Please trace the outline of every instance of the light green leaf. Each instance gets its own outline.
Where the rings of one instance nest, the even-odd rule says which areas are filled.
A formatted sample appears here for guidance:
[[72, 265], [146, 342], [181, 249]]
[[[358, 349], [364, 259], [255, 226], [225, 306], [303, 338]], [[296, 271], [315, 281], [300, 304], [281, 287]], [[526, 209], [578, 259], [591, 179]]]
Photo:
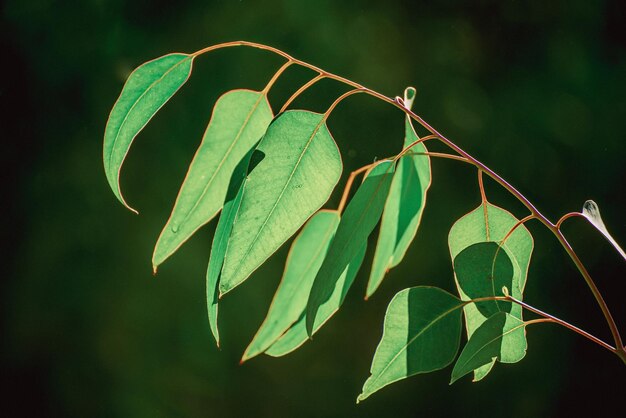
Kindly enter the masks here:
[[224, 294], [242, 282], [304, 224], [308, 218], [326, 202], [340, 177], [342, 169], [340, 153], [326, 125], [324, 115], [306, 111], [286, 111], [273, 121], [257, 148], [262, 159], [244, 182], [243, 198], [236, 216], [226, 252], [220, 283], [220, 293]]
[[[417, 232], [426, 202], [426, 194], [431, 182], [431, 171], [430, 158], [425, 155], [408, 155], [399, 159], [384, 209], [375, 253], [366, 293], [366, 298], [370, 297], [379, 286], [387, 272], [401, 262]], [[405, 122], [405, 132], [404, 147], [407, 147], [419, 139], [412, 125], [410, 118], [407, 116]], [[409, 88], [405, 90], [404, 103], [410, 109], [415, 93], [414, 89]], [[411, 152], [428, 152], [423, 142], [412, 147]]]
[[383, 336], [376, 350], [370, 371], [371, 375], [364, 384], [362, 392], [356, 400], [360, 402], [378, 390], [389, 384], [419, 373], [425, 373], [444, 368], [454, 360], [459, 347], [461, 330], [461, 310], [463, 303], [456, 297], [438, 288], [421, 286], [403, 290], [395, 295], [388, 307], [384, 323]]
[[171, 214], [156, 243], [152, 261], [154, 269], [173, 253], [202, 226], [211, 220], [222, 207], [231, 175], [236, 165], [249, 150], [261, 139], [272, 119], [273, 114], [265, 93], [247, 90], [233, 90], [221, 96], [215, 104], [212, 116], [200, 145], [192, 161]]
[[[456, 258], [463, 250], [474, 244], [487, 241], [500, 243], [518, 221], [514, 216], [507, 211], [489, 203], [485, 203], [461, 218], [453, 225], [449, 233], [448, 242], [452, 260]], [[529, 265], [534, 243], [531, 235], [525, 226], [521, 225], [508, 237], [502, 248], [509, 257], [513, 267], [513, 273], [512, 284], [509, 288], [513, 297], [522, 300]], [[474, 304], [469, 304], [464, 307], [465, 321], [468, 337], [470, 338], [475, 330], [487, 319]], [[477, 381], [485, 377], [494, 364], [488, 364], [475, 371], [474, 381]], [[522, 319], [522, 309], [518, 304], [513, 304], [510, 313], [517, 318]], [[456, 285], [462, 300], [467, 300], [471, 299], [462, 289], [455, 274]]]
[[476, 369], [493, 363], [495, 359], [503, 363], [514, 363], [519, 361], [526, 355], [527, 344], [525, 334], [525, 323], [519, 319], [505, 312], [499, 312], [490, 317], [477, 328], [460, 355], [454, 367], [450, 384], [467, 374]]
[[250, 164], [250, 160], [254, 154], [254, 148], [251, 148], [244, 156], [233, 170], [224, 202], [222, 212], [215, 231], [212, 243], [206, 281], [208, 318], [211, 331], [219, 348], [219, 334], [217, 322], [218, 310], [218, 286], [225, 253], [235, 216], [241, 203], [243, 192], [243, 183]]
[[121, 193], [119, 181], [121, 167], [133, 140], [155, 114], [174, 94], [188, 79], [192, 69], [193, 55], [175, 53], [161, 57], [143, 64], [133, 71], [127, 80], [111, 112], [106, 126], [104, 139], [103, 156], [105, 173], [110, 186], [116, 196], [124, 206], [135, 212], [126, 202]]
[[379, 163], [369, 171], [365, 179], [348, 205], [343, 215], [335, 237], [332, 242], [327, 256], [316, 277], [308, 300], [306, 316], [307, 330], [311, 335], [319, 307], [331, 296], [334, 288], [342, 273], [356, 254], [367, 241], [368, 237], [378, 222], [380, 218], [389, 190], [393, 176], [394, 162], [387, 160]]
[[582, 215], [599, 231], [603, 234], [605, 238], [609, 241], [622, 257], [626, 260], [626, 254], [616, 241], [611, 235], [605, 225], [602, 219], [598, 205], [592, 200], [587, 200], [583, 206]]
[[[339, 310], [362, 264], [366, 251], [366, 242], [350, 262], [335, 284], [333, 291], [330, 297], [319, 307], [313, 327], [312, 335], [318, 332], [321, 327]], [[306, 327], [306, 314], [303, 313], [296, 323], [271, 346], [265, 353], [265, 354], [275, 357], [283, 356], [295, 350], [310, 339]]]
[[[460, 252], [454, 260], [454, 269], [458, 285], [470, 299], [489, 297], [502, 296], [502, 288], [512, 289], [513, 283], [514, 266], [507, 254], [496, 242], [481, 242], [472, 245]], [[493, 300], [474, 303], [479, 312], [487, 318], [498, 312], [510, 312], [512, 308], [511, 302]]]
[[243, 355], [242, 361], [245, 361], [265, 351], [289, 329], [302, 315], [305, 310], [310, 290], [314, 279], [325, 257], [340, 220], [340, 214], [336, 211], [321, 210], [309, 220], [293, 243], [290, 250], [281, 282], [277, 290], [265, 320]]

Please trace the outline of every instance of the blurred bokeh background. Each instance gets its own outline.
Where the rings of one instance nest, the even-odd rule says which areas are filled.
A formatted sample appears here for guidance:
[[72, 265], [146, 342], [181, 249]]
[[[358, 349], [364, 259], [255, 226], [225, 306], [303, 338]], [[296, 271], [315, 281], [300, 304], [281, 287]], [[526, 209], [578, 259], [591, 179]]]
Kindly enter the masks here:
[[[468, 378], [448, 387], [450, 369], [395, 383], [358, 406], [354, 402], [368, 373], [388, 301], [398, 290], [423, 283], [454, 289], [445, 237], [454, 220], [480, 203], [474, 169], [448, 160], [433, 161], [434, 179], [420, 233], [402, 266], [392, 271], [376, 295], [368, 302], [362, 301], [374, 245], [343, 308], [313, 340], [291, 355], [278, 359], [261, 356], [239, 367], [239, 358], [264, 317], [281, 274], [288, 244], [221, 304], [222, 350], [215, 348], [206, 318], [204, 277], [215, 221], [201, 230], [152, 277], [150, 263], [152, 249], [209, 118], [214, 100], [233, 87], [262, 88], [282, 61], [269, 53], [242, 48], [223, 50], [198, 58], [191, 80], [138, 137], [122, 172], [124, 194], [141, 215], [137, 217], [119, 205], [106, 184], [101, 161], [102, 138], [107, 115], [131, 69], [148, 60], [172, 51], [191, 52], [211, 44], [240, 39], [266, 43], [394, 97], [410, 84], [419, 89], [414, 109], [438, 129], [512, 182], [552, 219], [577, 209], [590, 197], [599, 203], [605, 222], [620, 243], [626, 243], [625, 197], [626, 83], [626, 9], [623, 1], [355, 1], [240, 1], [6, 0], [2, 6], [2, 81], [0, 87], [3, 142], [0, 158], [3, 188], [3, 261], [0, 266], [2, 411], [4, 416], [89, 417], [298, 417], [513, 416], [604, 416], [619, 411], [625, 388], [626, 368], [617, 358], [571, 332], [549, 324], [528, 329], [529, 352], [519, 365], [499, 365], [483, 382], [472, 384]], [[584, 282], [553, 237], [537, 224], [529, 225], [536, 242], [525, 299], [610, 341], [608, 330]], [[342, 104], [328, 121], [343, 154], [346, 175], [350, 170], [400, 150], [404, 120], [399, 112], [368, 97], [355, 96]], [[626, 333], [625, 263], [599, 235], [581, 220], [571, 220], [564, 229], [604, 293], [622, 330]], [[322, 112], [344, 88], [325, 80], [294, 104]], [[269, 95], [275, 109], [312, 73], [292, 67]], [[525, 210], [492, 182], [485, 184], [491, 200], [525, 217]], [[341, 191], [337, 189], [328, 206], [336, 206]]]

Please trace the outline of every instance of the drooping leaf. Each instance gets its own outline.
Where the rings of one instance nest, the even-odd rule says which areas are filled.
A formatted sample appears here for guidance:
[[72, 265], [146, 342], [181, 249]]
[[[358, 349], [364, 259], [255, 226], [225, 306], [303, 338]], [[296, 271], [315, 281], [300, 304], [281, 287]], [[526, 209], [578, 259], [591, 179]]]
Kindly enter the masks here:
[[314, 279], [325, 257], [340, 220], [340, 214], [336, 211], [321, 210], [310, 219], [293, 243], [290, 250], [281, 282], [272, 301], [268, 314], [253, 340], [247, 348], [242, 359], [244, 361], [265, 351], [289, 329], [302, 315], [305, 310], [310, 290]]
[[365, 243], [380, 218], [393, 176], [395, 162], [388, 160], [381, 162], [372, 168], [348, 205], [343, 215], [335, 237], [332, 242], [327, 255], [314, 281], [307, 305], [306, 318], [307, 330], [311, 335], [319, 308], [332, 294], [337, 281], [346, 267]]
[[477, 328], [462, 351], [452, 371], [451, 384], [473, 370], [493, 363], [495, 359], [503, 363], [514, 363], [519, 361], [526, 355], [527, 344], [525, 334], [525, 323], [519, 319], [505, 312], [499, 312], [490, 317]]
[[454, 360], [459, 347], [461, 330], [461, 310], [463, 303], [456, 297], [438, 288], [421, 286], [403, 290], [394, 296], [387, 309], [384, 324], [383, 336], [376, 350], [370, 371], [371, 375], [365, 383], [357, 402], [364, 400], [373, 393], [389, 384], [419, 373], [425, 373], [444, 368]]
[[120, 202], [129, 209], [136, 212], [125, 201], [120, 190], [119, 177], [122, 164], [135, 137], [144, 127], [154, 115], [175, 93], [188, 79], [192, 69], [193, 55], [176, 53], [166, 55], [143, 64], [134, 70], [127, 80], [118, 99], [112, 109], [106, 126], [104, 139], [103, 156], [105, 173], [111, 189]]
[[231, 175], [236, 165], [249, 150], [261, 139], [272, 119], [273, 114], [265, 93], [247, 90], [233, 90], [221, 96], [215, 104], [212, 116], [204, 135], [202, 142], [195, 155], [180, 190], [171, 214], [156, 243], [152, 261], [154, 269], [173, 253], [198, 229], [212, 219], [222, 207]]
[[243, 184], [251, 159], [254, 154], [254, 148], [251, 148], [244, 156], [233, 170], [224, 202], [222, 212], [215, 231], [212, 243], [206, 279], [207, 303], [208, 315], [210, 328], [219, 348], [219, 334], [217, 322], [218, 310], [218, 286], [228, 239], [230, 235], [234, 219], [241, 202], [243, 193]]
[[[401, 262], [417, 232], [426, 202], [426, 195], [431, 183], [431, 171], [430, 158], [425, 155], [408, 155], [399, 159], [384, 209], [382, 217], [379, 235], [366, 293], [366, 298], [370, 297], [379, 286], [387, 272]], [[404, 147], [407, 147], [419, 139], [412, 125], [410, 118], [407, 116], [405, 122], [405, 132]], [[404, 103], [410, 110], [415, 93], [415, 89], [407, 88], [404, 95]], [[428, 152], [423, 142], [411, 147], [412, 152], [417, 153]]]
[[[315, 320], [313, 327], [312, 335], [318, 332], [321, 327], [339, 310], [362, 264], [365, 254], [367, 246], [365, 242], [356, 255], [350, 262], [335, 284], [332, 294], [319, 308]], [[310, 339], [306, 327], [306, 315], [304, 312], [295, 324], [273, 344], [265, 353], [265, 354], [275, 357], [283, 356], [295, 350]]]
[[[459, 286], [470, 299], [475, 299], [489, 297], [502, 296], [502, 289], [505, 285], [510, 290], [513, 285], [514, 266], [507, 254], [496, 242], [481, 242], [472, 245], [460, 252], [454, 259], [454, 269]], [[512, 308], [511, 302], [491, 300], [475, 303], [476, 307], [481, 314], [487, 318], [498, 312], [510, 312]]]
[[582, 213], [589, 222], [604, 235], [604, 236], [613, 246], [626, 261], [626, 254], [616, 241], [611, 235], [608, 231], [602, 219], [598, 205], [592, 200], [589, 200], [584, 203]]
[[242, 282], [304, 224], [308, 218], [326, 202], [340, 177], [342, 169], [340, 153], [326, 125], [324, 115], [306, 111], [286, 111], [273, 121], [257, 148], [263, 158], [245, 180], [242, 201], [236, 216], [226, 252], [220, 283], [220, 293], [224, 294]]
[[[453, 225], [449, 233], [448, 244], [453, 262], [463, 250], [474, 244], [487, 241], [500, 243], [518, 221], [514, 216], [507, 211], [489, 203], [485, 203], [461, 218]], [[513, 267], [513, 273], [512, 284], [509, 288], [513, 297], [522, 300], [530, 260], [534, 244], [532, 236], [525, 226], [521, 225], [508, 237], [502, 248], [509, 257]], [[474, 304], [469, 304], [464, 307], [466, 330], [469, 338], [478, 327], [487, 319]], [[488, 374], [494, 363], [483, 366], [474, 372], [474, 381], [480, 380]], [[521, 320], [522, 316], [522, 309], [518, 304], [513, 304], [510, 313]], [[471, 300], [459, 285], [458, 280], [455, 273], [456, 285], [462, 300]]]

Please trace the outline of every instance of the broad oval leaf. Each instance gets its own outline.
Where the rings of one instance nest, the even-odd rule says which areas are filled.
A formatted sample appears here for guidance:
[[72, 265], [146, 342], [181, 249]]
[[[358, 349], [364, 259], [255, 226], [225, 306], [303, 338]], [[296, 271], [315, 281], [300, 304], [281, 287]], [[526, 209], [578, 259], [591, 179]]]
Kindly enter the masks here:
[[192, 161], [177, 198], [171, 214], [156, 243], [152, 261], [154, 269], [173, 253], [202, 226], [211, 220], [222, 207], [232, 173], [236, 165], [249, 150], [260, 140], [273, 118], [273, 114], [265, 93], [248, 90], [233, 90], [222, 95], [215, 104], [211, 118], [200, 145]]
[[[513, 285], [514, 266], [507, 254], [496, 242], [481, 242], [472, 245], [460, 252], [454, 259], [454, 269], [459, 286], [470, 299], [501, 296], [503, 286], [510, 290]], [[476, 307], [486, 318], [498, 312], [510, 312], [512, 308], [511, 302], [491, 300], [475, 303]]]
[[224, 294], [242, 282], [306, 222], [328, 199], [341, 175], [342, 167], [341, 157], [336, 144], [326, 125], [324, 115], [307, 111], [286, 111], [273, 121], [258, 146], [257, 151], [262, 159], [248, 175], [243, 187], [243, 198], [235, 219], [225, 256], [220, 285], [220, 293]]
[[452, 371], [451, 384], [473, 370], [493, 363], [495, 359], [503, 363], [514, 363], [519, 361], [526, 355], [527, 344], [525, 334], [525, 323], [519, 319], [505, 312], [499, 312], [490, 317], [477, 328], [462, 351]]
[[601, 232], [604, 236], [612, 245], [626, 261], [626, 254], [616, 241], [611, 235], [605, 225], [600, 214], [600, 211], [597, 203], [592, 200], [587, 200], [583, 206], [582, 214], [597, 230]]
[[[465, 249], [474, 244], [482, 242], [491, 242], [500, 243], [518, 221], [511, 213], [499, 207], [486, 202], [456, 221], [449, 232], [448, 241], [452, 261]], [[534, 243], [532, 236], [524, 225], [520, 225], [507, 239], [502, 248], [507, 254], [512, 262], [514, 270], [510, 295], [522, 301], [529, 265]], [[464, 307], [466, 329], [469, 339], [478, 327], [486, 320], [487, 316], [483, 315], [475, 304], [469, 304]], [[478, 381], [485, 377], [492, 368], [493, 363], [475, 371], [474, 380]], [[513, 303], [510, 314], [522, 320], [522, 307]], [[462, 300], [472, 299], [466, 295], [461, 287], [455, 274], [456, 285]]]
[[209, 262], [207, 270], [206, 285], [208, 318], [211, 331], [215, 339], [216, 343], [219, 348], [219, 334], [217, 322], [218, 310], [218, 286], [225, 253], [229, 236], [231, 232], [234, 219], [241, 202], [243, 191], [243, 184], [254, 149], [250, 149], [233, 170], [224, 202], [222, 212], [215, 231], [212, 243]]
[[[311, 335], [317, 333], [322, 326], [338, 311], [344, 301], [348, 291], [352, 284], [362, 264], [366, 251], [366, 242], [354, 257], [336, 282], [331, 296], [320, 306], [316, 316]], [[306, 314], [304, 313], [293, 326], [274, 343], [265, 353], [265, 354], [275, 357], [283, 356], [295, 350], [310, 339], [306, 326]]]
[[461, 310], [463, 303], [458, 298], [438, 288], [421, 286], [403, 290], [394, 296], [387, 309], [384, 324], [383, 336], [376, 350], [370, 371], [371, 375], [365, 382], [362, 392], [357, 398], [357, 402], [364, 400], [373, 393], [389, 384], [419, 373], [425, 373], [444, 368], [453, 361], [459, 348], [461, 329]]
[[192, 69], [193, 55], [174, 53], [156, 59], [143, 64], [134, 70], [127, 80], [119, 97], [113, 107], [106, 125], [104, 138], [103, 155], [105, 173], [112, 191], [124, 206], [135, 212], [125, 201], [120, 190], [119, 177], [122, 164], [135, 137], [144, 127], [154, 115], [175, 93], [188, 79]]
[[314, 281], [308, 301], [306, 314], [307, 330], [311, 335], [317, 313], [321, 305], [331, 297], [337, 281], [346, 267], [365, 243], [379, 220], [391, 185], [394, 169], [394, 161], [387, 160], [379, 163], [371, 169], [346, 208], [327, 255]]
[[289, 329], [302, 315], [306, 307], [309, 294], [313, 281], [325, 257], [340, 220], [340, 214], [336, 211], [321, 210], [311, 217], [293, 243], [290, 250], [281, 282], [276, 292], [267, 315], [263, 323], [243, 355], [242, 361], [245, 361], [265, 351]]
[[[399, 159], [384, 209], [375, 254], [366, 292], [366, 299], [370, 297], [379, 286], [387, 272], [401, 262], [416, 234], [425, 208], [427, 191], [431, 184], [431, 171], [430, 158], [425, 155], [408, 155]], [[408, 116], [405, 121], [405, 132], [404, 147], [407, 147], [419, 139]], [[411, 107], [415, 93], [415, 89], [409, 88], [405, 90], [404, 99], [405, 106]], [[412, 152], [419, 153], [428, 152], [424, 143], [419, 143], [412, 148]]]

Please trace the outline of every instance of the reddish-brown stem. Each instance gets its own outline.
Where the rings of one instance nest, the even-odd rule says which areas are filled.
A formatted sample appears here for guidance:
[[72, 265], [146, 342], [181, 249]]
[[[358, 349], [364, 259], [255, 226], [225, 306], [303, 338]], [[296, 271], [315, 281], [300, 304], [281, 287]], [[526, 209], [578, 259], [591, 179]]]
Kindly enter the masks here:
[[[482, 170], [478, 169], [478, 181], [482, 204], [485, 205], [488, 201], [486, 195], [482, 176], [483, 174]], [[485, 211], [487, 210], [486, 205], [484, 209]]]
[[356, 176], [366, 171], [372, 167], [376, 164], [376, 162], [362, 167], [358, 169], [351, 172], [348, 178], [339, 204], [337, 210], [337, 212], [341, 214], [344, 208], [348, 198], [350, 190], [354, 181]]
[[555, 227], [559, 230], [561, 226], [564, 221], [572, 217], [585, 217], [582, 213], [576, 212], [571, 212], [564, 215], [556, 222]]
[[409, 156], [414, 155], [419, 156], [421, 155], [440, 158], [449, 159], [462, 162], [469, 163], [469, 161], [463, 157], [451, 154], [435, 152], [411, 152], [404, 155]]
[[439, 138], [435, 135], [429, 135], [424, 137], [423, 137], [413, 142], [404, 148], [402, 149], [400, 153], [393, 157], [393, 159], [397, 161], [399, 159], [403, 156], [414, 147], [420, 143], [430, 140]]
[[293, 64], [293, 61], [289, 60], [285, 63], [285, 64], [278, 69], [272, 77], [266, 86], [262, 91], [262, 93], [267, 94], [276, 81], [280, 76], [287, 68]]
[[427, 130], [442, 143], [466, 159], [507, 190], [518, 200], [543, 224], [554, 234], [574, 263], [583, 277], [595, 298], [607, 322], [616, 345], [615, 353], [626, 363], [626, 352], [617, 326], [603, 297], [586, 269], [575, 252], [556, 225], [545, 216], [520, 192], [513, 186], [491, 169], [440, 133], [423, 119], [405, 106], [402, 100], [391, 98], [378, 92], [365, 87], [360, 84], [322, 69], [306, 62], [294, 58], [290, 55], [274, 47], [247, 41], [233, 41], [207, 47], [191, 54], [193, 58], [210, 51], [228, 47], [245, 46], [270, 51], [285, 58], [293, 63], [312, 70], [322, 75], [347, 85], [396, 107]]
[[284, 112], [295, 99], [302, 93], [309, 88], [314, 84], [324, 78], [326, 77], [322, 74], [318, 74], [317, 76], [310, 80], [298, 89], [284, 104], [281, 109], [279, 113], [280, 113]]

